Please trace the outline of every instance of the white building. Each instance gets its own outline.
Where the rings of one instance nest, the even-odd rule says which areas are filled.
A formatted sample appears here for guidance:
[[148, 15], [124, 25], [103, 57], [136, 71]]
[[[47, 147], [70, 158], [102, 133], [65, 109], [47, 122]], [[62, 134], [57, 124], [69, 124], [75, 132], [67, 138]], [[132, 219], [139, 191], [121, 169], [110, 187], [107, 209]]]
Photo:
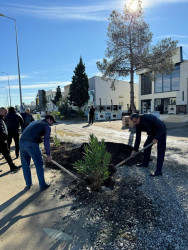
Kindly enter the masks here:
[[[130, 83], [125, 81], [117, 80], [104, 80], [100, 77], [99, 76], [96, 76], [89, 78], [89, 89], [90, 99], [88, 103], [89, 107], [91, 105], [95, 106], [102, 105], [121, 105], [123, 111], [127, 112], [129, 108], [130, 104]], [[138, 89], [139, 85], [138, 84], [134, 84], [134, 100], [136, 108], [138, 109]]]
[[[57, 91], [51, 90], [47, 90], [46, 92], [47, 106], [46, 111], [49, 112], [56, 111], [57, 109], [56, 105], [52, 103], [54, 102], [50, 101], [53, 100], [55, 98], [56, 92]], [[64, 93], [65, 92], [61, 92], [62, 96], [63, 99]]]
[[51, 100], [53, 100], [56, 94], [56, 91], [51, 90], [47, 90], [46, 93], [47, 104], [46, 111], [51, 112], [54, 110], [55, 106], [52, 102]]
[[142, 113], [146, 113], [154, 111], [158, 111], [162, 114], [178, 114], [188, 112], [188, 60], [184, 61], [182, 55], [182, 46], [177, 49], [176, 55], [172, 58], [175, 65], [174, 69], [171, 74], [165, 75], [159, 74], [156, 80], [152, 81], [147, 75], [147, 73], [142, 72], [138, 72], [139, 76], [139, 109]]

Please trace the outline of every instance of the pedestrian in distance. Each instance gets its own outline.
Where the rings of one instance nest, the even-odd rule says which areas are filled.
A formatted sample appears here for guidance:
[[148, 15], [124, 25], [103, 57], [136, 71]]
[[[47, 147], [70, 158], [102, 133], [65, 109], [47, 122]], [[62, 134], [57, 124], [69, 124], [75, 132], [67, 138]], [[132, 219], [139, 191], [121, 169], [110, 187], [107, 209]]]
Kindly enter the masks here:
[[[149, 175], [152, 176], [161, 176], [162, 174], [162, 169], [165, 155], [166, 147], [166, 127], [164, 123], [159, 119], [155, 116], [151, 114], [137, 115], [139, 114], [132, 114], [130, 117], [133, 123], [136, 127], [136, 138], [133, 150], [131, 154], [133, 158], [137, 150], [138, 151], [141, 139], [141, 133], [142, 131], [147, 132], [148, 137], [147, 138], [144, 144], [144, 147], [153, 142], [153, 144], [157, 144], [157, 164], [155, 172]], [[141, 164], [137, 164], [138, 167], [148, 167], [150, 159], [151, 152], [152, 146], [147, 148], [144, 152], [144, 158], [142, 163]]]
[[89, 112], [89, 124], [93, 124], [94, 117], [95, 111], [94, 107], [92, 106], [91, 105]]
[[20, 151], [23, 173], [26, 184], [25, 190], [29, 190], [32, 184], [32, 181], [30, 167], [30, 162], [31, 158], [32, 158], [35, 165], [38, 178], [39, 182], [40, 190], [42, 191], [48, 188], [50, 185], [45, 182], [44, 173], [43, 162], [42, 155], [40, 150], [39, 145], [42, 141], [42, 137], [44, 136], [44, 145], [47, 157], [47, 162], [51, 162], [50, 147], [50, 140], [51, 126], [56, 122], [53, 116], [49, 115], [46, 115], [44, 120], [39, 120], [31, 122], [26, 128], [23, 133], [20, 139]]
[[30, 108], [26, 108], [25, 111], [25, 113], [21, 113], [22, 119], [23, 117], [22, 132], [23, 132], [26, 127], [33, 121], [34, 121], [34, 119], [32, 115], [30, 113]]
[[8, 137], [8, 133], [7, 128], [4, 121], [4, 117], [6, 117], [7, 113], [7, 109], [5, 107], [1, 107], [0, 110], [0, 151], [6, 160], [10, 168], [10, 171], [15, 171], [19, 170], [21, 166], [17, 166], [14, 164], [10, 155], [10, 152], [7, 141]]
[[10, 146], [12, 142], [12, 139], [14, 139], [15, 145], [15, 154], [17, 159], [19, 156], [19, 129], [23, 124], [23, 120], [20, 114], [16, 113], [15, 109], [14, 107], [10, 107], [8, 110], [8, 113], [6, 117], [5, 118], [5, 122], [7, 127], [8, 133], [8, 138], [7, 140], [9, 149], [10, 151]]

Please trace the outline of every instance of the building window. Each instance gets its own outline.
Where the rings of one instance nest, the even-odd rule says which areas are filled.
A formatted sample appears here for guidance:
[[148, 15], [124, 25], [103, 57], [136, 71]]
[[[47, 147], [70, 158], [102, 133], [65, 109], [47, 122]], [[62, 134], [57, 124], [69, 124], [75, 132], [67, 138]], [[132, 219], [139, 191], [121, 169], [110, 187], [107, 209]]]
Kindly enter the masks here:
[[180, 82], [180, 65], [178, 64], [179, 65], [175, 65], [174, 69], [171, 74], [167, 75], [158, 74], [157, 77], [157, 78], [154, 83], [154, 89], [155, 93], [167, 92], [171, 91], [175, 91], [179, 90]]
[[142, 114], [144, 114], [150, 112], [151, 112], [151, 100], [142, 100], [141, 103], [141, 110]]
[[162, 74], [158, 74], [157, 77], [157, 78], [154, 85], [154, 89], [155, 93], [161, 93], [162, 91]]
[[163, 92], [167, 92], [171, 90], [171, 75], [164, 75], [163, 78]]
[[184, 101], [184, 91], [182, 91], [182, 101]]
[[151, 80], [150, 75], [149, 73], [144, 73], [146, 74], [141, 74], [141, 95], [145, 95], [153, 93], [152, 92], [152, 84]]
[[170, 101], [170, 105], [176, 105], [176, 98], [170, 98], [169, 103]]
[[180, 66], [179, 64], [175, 66], [175, 68], [172, 73], [172, 91], [174, 91], [179, 90], [180, 80]]

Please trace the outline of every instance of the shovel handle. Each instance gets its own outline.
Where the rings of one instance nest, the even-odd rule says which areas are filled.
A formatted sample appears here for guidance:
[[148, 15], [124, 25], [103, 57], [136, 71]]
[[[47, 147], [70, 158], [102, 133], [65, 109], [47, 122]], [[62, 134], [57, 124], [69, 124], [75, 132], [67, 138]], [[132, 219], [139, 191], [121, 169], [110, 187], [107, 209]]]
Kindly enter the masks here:
[[124, 160], [120, 162], [120, 163], [115, 166], [115, 168], [120, 166], [125, 163], [132, 158], [133, 158], [141, 152], [153, 145], [153, 142], [151, 142], [151, 143], [144, 147], [140, 150], [135, 153], [134, 157], [130, 156]]
[[[69, 175], [76, 180], [79, 180], [79, 178], [65, 168], [55, 161], [53, 160], [51, 160], [51, 164], [52, 163], [57, 166]], [[44, 154], [43, 157], [46, 157]]]

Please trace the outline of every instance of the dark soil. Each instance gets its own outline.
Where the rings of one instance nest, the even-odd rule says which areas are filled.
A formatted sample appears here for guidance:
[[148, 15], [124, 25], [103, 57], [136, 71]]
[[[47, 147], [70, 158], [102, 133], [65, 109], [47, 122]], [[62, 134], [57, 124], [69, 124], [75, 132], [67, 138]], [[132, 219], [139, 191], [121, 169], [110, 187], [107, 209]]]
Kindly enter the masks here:
[[[76, 173], [77, 173], [73, 166], [75, 162], [81, 159], [82, 159], [84, 151], [84, 145], [87, 143], [84, 143], [80, 146], [74, 145], [76, 144], [62, 142], [58, 148], [54, 146], [51, 147], [51, 152], [53, 160], [60, 164], [61, 165], [75, 174]], [[111, 160], [109, 168], [110, 172], [112, 173], [115, 171], [114, 166], [129, 157], [133, 149], [131, 146], [119, 143], [107, 142], [105, 142], [107, 151], [111, 154]], [[127, 162], [126, 165], [129, 166], [135, 165], [136, 163], [141, 162], [143, 157], [143, 153], [141, 153], [132, 159]], [[56, 169], [60, 169], [52, 164], [48, 164], [48, 167]]]
[[[84, 143], [80, 146], [70, 143], [68, 143], [62, 142], [58, 148], [54, 146], [51, 147], [51, 152], [53, 160], [55, 161], [65, 168], [79, 177], [82, 177], [79, 179], [83, 179], [83, 176], [80, 176], [74, 168], [74, 163], [77, 161], [82, 159], [84, 151], [84, 145], [86, 145], [86, 143]], [[109, 169], [110, 177], [104, 182], [104, 186], [108, 187], [113, 190], [114, 184], [113, 174], [117, 171], [116, 170], [115, 166], [122, 161], [129, 157], [133, 149], [131, 146], [120, 143], [106, 142], [105, 141], [107, 151], [111, 154], [111, 161], [109, 165]], [[142, 161], [143, 155], [143, 153], [141, 153], [132, 159], [127, 162], [126, 163], [127, 166], [131, 166], [137, 163]], [[56, 169], [60, 169], [55, 165], [51, 163], [46, 165], [48, 166], [47, 167]], [[85, 180], [88, 186], [90, 184], [86, 178]], [[84, 185], [84, 183], [81, 184]]]
[[[69, 185], [67, 189], [59, 191], [60, 199], [71, 196], [75, 197], [76, 199], [72, 205], [71, 210], [77, 211], [88, 211], [86, 213], [87, 226], [90, 239], [93, 243], [95, 249], [115, 249], [111, 246], [111, 242], [116, 242], [117, 246], [125, 238], [130, 246], [136, 246], [138, 239], [133, 232], [137, 228], [142, 228], [146, 229], [152, 225], [154, 226], [157, 222], [158, 213], [155, 209], [151, 200], [147, 198], [140, 188], [142, 184], [139, 179], [131, 177], [125, 179], [112, 177], [115, 171], [114, 166], [130, 156], [133, 148], [127, 145], [109, 142], [106, 142], [106, 150], [111, 153], [111, 162], [109, 168], [111, 175], [108, 181], [101, 188], [100, 192], [93, 192], [86, 181], [73, 181]], [[69, 143], [62, 143], [58, 148], [52, 147], [51, 151], [53, 159], [67, 169], [77, 175], [76, 171], [73, 167], [74, 163], [82, 158], [84, 150], [83, 148], [85, 144], [80, 146]], [[129, 167], [143, 160], [143, 153], [142, 152], [125, 164]], [[50, 167], [56, 168], [51, 163]], [[135, 247], [129, 249], [136, 249]], [[92, 222], [90, 226], [90, 221]]]

